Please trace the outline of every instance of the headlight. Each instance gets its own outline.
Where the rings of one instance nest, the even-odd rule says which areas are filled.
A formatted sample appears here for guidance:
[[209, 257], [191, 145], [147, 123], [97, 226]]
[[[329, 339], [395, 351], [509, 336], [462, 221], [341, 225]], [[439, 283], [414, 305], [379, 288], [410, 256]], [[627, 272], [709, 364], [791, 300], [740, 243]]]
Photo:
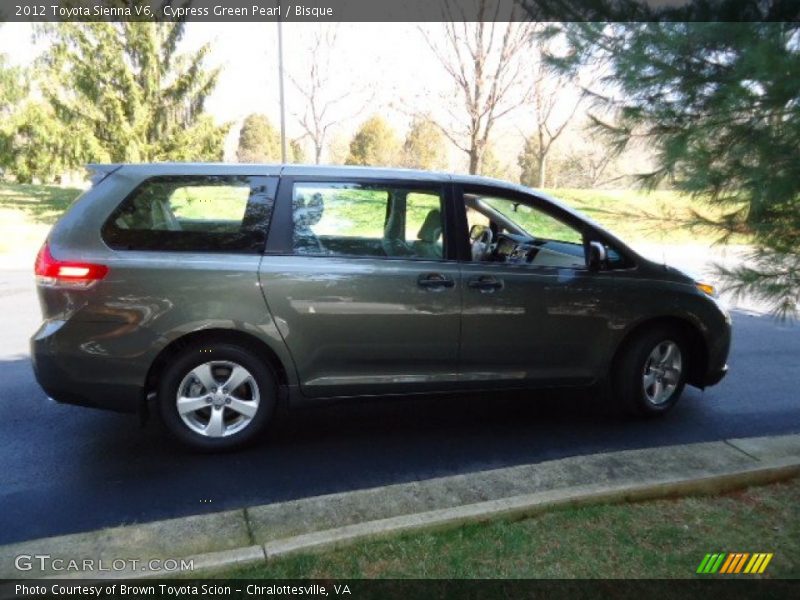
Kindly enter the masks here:
[[697, 289], [712, 297], [717, 297], [717, 293], [715, 287], [708, 283], [697, 281], [696, 280], [695, 285]]

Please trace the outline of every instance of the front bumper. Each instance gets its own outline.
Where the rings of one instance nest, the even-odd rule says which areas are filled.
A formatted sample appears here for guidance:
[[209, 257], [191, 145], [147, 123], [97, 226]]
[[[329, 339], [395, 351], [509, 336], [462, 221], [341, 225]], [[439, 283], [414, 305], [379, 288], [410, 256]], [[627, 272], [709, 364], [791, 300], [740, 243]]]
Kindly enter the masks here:
[[707, 374], [704, 383], [704, 387], [708, 386], [712, 386], [717, 384], [727, 375], [728, 369], [728, 365], [726, 364], [719, 369], [713, 371]]

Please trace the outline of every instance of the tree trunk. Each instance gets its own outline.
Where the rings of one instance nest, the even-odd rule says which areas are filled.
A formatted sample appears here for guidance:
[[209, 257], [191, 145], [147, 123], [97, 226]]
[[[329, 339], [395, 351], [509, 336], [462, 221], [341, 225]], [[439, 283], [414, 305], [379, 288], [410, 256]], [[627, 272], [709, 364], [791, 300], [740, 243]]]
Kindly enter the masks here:
[[321, 162], [321, 156], [323, 148], [322, 149], [322, 144], [316, 144], [315, 142], [315, 164], [319, 165]]
[[470, 149], [469, 158], [469, 174], [475, 175], [479, 174], [480, 160], [477, 148]]
[[538, 164], [537, 187], [541, 189], [545, 187], [546, 173], [546, 155], [540, 155]]

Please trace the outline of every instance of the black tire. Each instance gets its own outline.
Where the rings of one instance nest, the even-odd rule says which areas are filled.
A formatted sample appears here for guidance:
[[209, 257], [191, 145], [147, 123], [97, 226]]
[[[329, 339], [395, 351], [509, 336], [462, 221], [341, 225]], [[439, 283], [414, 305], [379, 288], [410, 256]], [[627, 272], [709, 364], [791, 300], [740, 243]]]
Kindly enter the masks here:
[[[274, 376], [269, 366], [250, 350], [234, 344], [209, 342], [187, 348], [175, 356], [165, 371], [158, 386], [158, 409], [163, 422], [172, 435], [186, 445], [196, 450], [217, 451], [240, 448], [254, 441], [264, 431], [274, 412], [277, 401], [277, 389]], [[201, 396], [208, 405], [186, 413], [187, 422], [178, 411], [178, 390], [183, 385], [183, 391], [200, 390], [188, 395], [199, 404]], [[250, 377], [223, 398], [223, 384], [237, 366], [242, 367]], [[212, 394], [192, 372], [199, 366], [202, 373], [206, 364], [215, 384], [212, 389], [217, 390]], [[208, 419], [205, 425], [210, 426], [213, 412], [218, 411], [219, 415], [213, 415], [222, 429], [222, 433], [200, 433], [204, 419]], [[250, 417], [232, 409], [231, 402], [246, 407], [248, 411], [255, 411]], [[238, 402], [240, 396], [246, 403]]]
[[[664, 415], [677, 403], [686, 384], [686, 374], [689, 368], [687, 347], [683, 337], [676, 332], [663, 327], [654, 327], [638, 334], [623, 348], [612, 373], [612, 392], [619, 407], [629, 414], [640, 417], [652, 417]], [[671, 366], [665, 370], [657, 361], [651, 360], [651, 355], [659, 349], [660, 356], [667, 356], [666, 351], [670, 348], [669, 344], [674, 344], [673, 352], [678, 349], [680, 361], [680, 371], [676, 377], [675, 369]], [[656, 378], [656, 382], [646, 388], [645, 375]], [[659, 389], [664, 390], [661, 396], [655, 393]], [[667, 394], [668, 387], [674, 384], [674, 388]], [[658, 383], [663, 388], [655, 388]], [[669, 359], [669, 364], [675, 359]]]

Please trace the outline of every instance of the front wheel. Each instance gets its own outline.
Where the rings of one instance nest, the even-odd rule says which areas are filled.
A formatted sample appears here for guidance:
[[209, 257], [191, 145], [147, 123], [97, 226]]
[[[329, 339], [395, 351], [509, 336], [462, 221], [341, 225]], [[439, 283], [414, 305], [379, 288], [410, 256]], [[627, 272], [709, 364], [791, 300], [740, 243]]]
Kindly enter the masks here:
[[196, 449], [207, 450], [219, 450], [239, 447], [250, 442], [265, 429], [276, 403], [276, 385], [270, 369], [250, 351], [236, 345], [212, 342], [186, 349], [175, 358], [164, 374], [158, 392], [159, 410], [163, 421], [172, 434], [184, 443]]
[[663, 414], [670, 410], [678, 401], [685, 385], [688, 366], [688, 357], [682, 337], [666, 329], [658, 328], [644, 332], [636, 337], [623, 351], [613, 375], [613, 391], [618, 400], [628, 412], [641, 416], [655, 416]]

